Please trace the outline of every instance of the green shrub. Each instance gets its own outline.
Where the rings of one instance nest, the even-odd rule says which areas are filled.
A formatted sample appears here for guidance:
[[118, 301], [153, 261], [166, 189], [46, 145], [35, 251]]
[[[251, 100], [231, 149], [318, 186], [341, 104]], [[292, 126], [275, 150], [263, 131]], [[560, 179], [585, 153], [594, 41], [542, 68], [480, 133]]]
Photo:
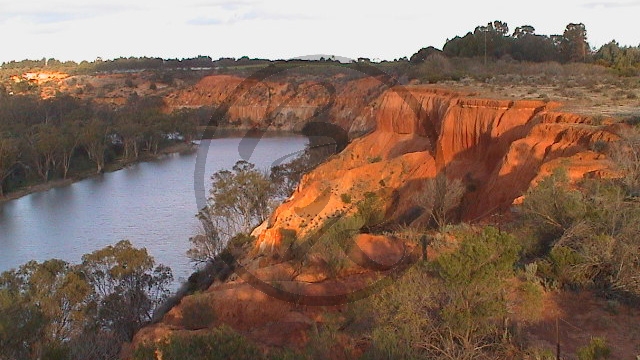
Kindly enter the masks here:
[[575, 271], [577, 266], [584, 261], [581, 255], [572, 249], [565, 246], [555, 246], [551, 251], [549, 255], [549, 259], [552, 267], [553, 277], [562, 284], [567, 285], [577, 285], [582, 284], [587, 280], [580, 273]]
[[420, 351], [410, 344], [408, 340], [404, 335], [412, 335], [410, 334], [403, 334], [405, 329], [401, 329], [391, 326], [379, 326], [372, 331], [372, 344], [363, 355], [361, 359], [397, 359], [420, 358]]
[[545, 348], [534, 348], [532, 349], [527, 349], [526, 353], [527, 357], [524, 358], [526, 359], [539, 360], [557, 360], [556, 355], [552, 350]]
[[443, 253], [432, 263], [419, 263], [412, 267], [396, 282], [365, 300], [362, 305], [369, 314], [368, 328], [366, 320], [354, 321], [358, 328], [368, 331], [366, 337], [371, 338], [371, 345], [363, 355], [363, 359], [416, 358], [447, 358], [451, 359], [468, 358], [512, 358], [505, 354], [506, 340], [503, 320], [507, 313], [507, 303], [503, 295], [508, 287], [507, 280], [513, 276], [514, 264], [518, 256], [518, 246], [515, 238], [494, 228], [487, 228], [480, 232], [474, 229], [458, 233], [457, 237], [461, 242], [458, 250]]
[[381, 199], [375, 193], [371, 192], [364, 193], [364, 199], [356, 204], [357, 212], [356, 216], [360, 218], [363, 223], [362, 227], [366, 227], [376, 225], [382, 222], [384, 218], [383, 207], [383, 203]]
[[619, 313], [620, 309], [620, 302], [616, 301], [618, 300], [611, 299], [606, 301], [605, 310], [611, 314], [613, 315], [617, 315]]
[[[276, 256], [282, 256], [288, 260], [303, 260], [306, 252], [307, 252], [306, 245], [302, 242], [297, 242], [297, 232], [292, 229], [280, 229], [280, 233], [282, 237], [280, 248], [279, 252], [273, 254]], [[301, 223], [299, 227], [302, 228], [306, 227], [308, 225], [305, 223]]]
[[346, 193], [342, 193], [340, 196], [341, 199], [343, 203], [347, 204], [351, 203], [351, 195]]
[[281, 348], [279, 349], [270, 349], [270, 350], [266, 358], [270, 360], [295, 360], [310, 359], [310, 357], [306, 356], [291, 349], [287, 348]]
[[581, 182], [578, 189], [570, 185], [565, 173], [557, 172], [540, 182], [537, 187], [529, 191], [522, 206], [522, 223], [519, 233], [526, 250], [524, 256], [526, 260], [535, 260], [538, 265], [538, 274], [543, 280], [545, 287], [553, 289], [558, 286], [585, 287], [595, 287], [611, 296], [638, 296], [640, 289], [636, 277], [639, 267], [628, 249], [636, 248], [638, 232], [637, 219], [640, 214], [640, 203], [635, 195], [640, 192], [637, 162], [631, 154], [637, 148], [636, 133], [631, 132], [623, 144], [614, 143], [609, 146], [610, 158], [617, 163], [624, 177], [616, 180], [588, 179]]
[[534, 283], [538, 280], [537, 274], [538, 268], [538, 264], [534, 262], [532, 263], [525, 264], [524, 269], [524, 276], [526, 281]]
[[62, 360], [70, 358], [70, 349], [68, 345], [64, 344], [57, 344], [53, 343], [44, 347], [42, 356], [41, 357], [42, 360]]
[[429, 318], [430, 311], [434, 298], [437, 298], [439, 289], [431, 276], [429, 275], [425, 264], [418, 264], [411, 268], [393, 284], [368, 298], [351, 304], [347, 316], [351, 319], [347, 320], [354, 327], [349, 329], [353, 331], [366, 331], [371, 340], [371, 345], [363, 354], [362, 359], [409, 359], [426, 358], [424, 350], [414, 345], [425, 339], [428, 335], [429, 324], [434, 320]]
[[364, 222], [362, 218], [358, 216], [346, 216], [339, 218], [336, 222], [331, 223], [322, 237], [321, 241], [329, 243], [333, 243], [337, 244], [346, 251], [348, 250], [349, 240], [353, 238], [360, 230], [364, 226]]
[[569, 178], [564, 168], [558, 168], [548, 177], [539, 182], [537, 186], [529, 191], [526, 195], [523, 205], [523, 213], [530, 226], [535, 229], [539, 238], [547, 238], [553, 241], [557, 239], [568, 229], [580, 219], [584, 218], [586, 211], [583, 195], [579, 190], [569, 190]]
[[636, 126], [640, 125], [640, 116], [636, 116], [638, 115], [634, 116], [631, 116], [627, 118], [624, 119], [624, 123], [625, 123], [632, 126]]
[[543, 292], [541, 286], [537, 283], [526, 281], [519, 286], [521, 303], [521, 311], [526, 318], [532, 321], [539, 320], [541, 316], [543, 308]]
[[335, 243], [331, 243], [324, 247], [323, 254], [328, 272], [331, 277], [335, 278], [344, 270], [350, 265], [349, 260], [345, 252]]
[[[350, 262], [347, 255], [354, 243], [353, 240], [354, 236], [361, 232], [365, 227], [379, 224], [383, 219], [383, 214], [381, 210], [381, 203], [377, 195], [371, 191], [364, 194], [364, 199], [356, 204], [357, 210], [356, 214], [349, 216], [344, 216], [337, 218], [328, 218], [318, 230], [301, 241], [301, 245], [294, 249], [293, 254], [300, 254], [304, 255], [305, 248], [309, 248], [311, 254], [316, 254], [321, 256], [325, 260], [329, 273], [334, 276], [338, 274], [344, 269], [349, 266]], [[297, 255], [290, 257], [298, 258]]]
[[586, 346], [578, 349], [577, 352], [577, 356], [579, 360], [593, 360], [606, 359], [610, 356], [611, 350], [606, 344], [606, 340], [604, 338], [596, 337], [591, 339], [590, 343]]
[[138, 346], [135, 350], [133, 356], [133, 360], [156, 360], [156, 346], [146, 343]]
[[598, 140], [591, 144], [590, 145], [590, 149], [595, 152], [603, 154], [607, 153], [609, 147], [609, 143], [605, 141], [601, 140]]
[[134, 360], [156, 360], [156, 350], [161, 353], [163, 360], [211, 360], [234, 359], [260, 359], [264, 357], [258, 348], [243, 336], [227, 326], [222, 326], [207, 334], [184, 336], [176, 335], [172, 335], [166, 342], [154, 345], [144, 345], [137, 348], [134, 354]]
[[235, 235], [235, 236], [231, 238], [229, 242], [229, 246], [237, 248], [241, 248], [242, 247], [246, 244], [251, 242], [255, 240], [255, 238], [254, 237], [244, 233], [239, 233]]
[[346, 216], [338, 219], [334, 222], [325, 223], [323, 230], [324, 234], [318, 239], [318, 243], [314, 247], [313, 252], [322, 256], [326, 263], [330, 275], [335, 277], [350, 264], [347, 256], [353, 244], [352, 238], [358, 233], [364, 224], [361, 217], [355, 216]]

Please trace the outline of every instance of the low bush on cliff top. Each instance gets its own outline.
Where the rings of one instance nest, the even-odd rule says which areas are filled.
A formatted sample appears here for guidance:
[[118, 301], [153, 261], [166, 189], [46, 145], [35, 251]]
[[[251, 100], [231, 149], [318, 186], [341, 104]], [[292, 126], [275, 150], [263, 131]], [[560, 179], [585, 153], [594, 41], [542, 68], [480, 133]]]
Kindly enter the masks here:
[[610, 357], [611, 349], [607, 345], [605, 339], [600, 337], [596, 337], [591, 339], [590, 343], [586, 346], [578, 349], [577, 352], [577, 356], [579, 360], [595, 360], [606, 359]]
[[640, 198], [636, 195], [637, 183], [636, 176], [626, 177], [616, 180], [587, 180], [580, 184], [578, 189], [570, 188], [568, 179], [564, 173], [560, 171], [543, 180], [534, 188], [527, 193], [523, 206], [522, 223], [518, 232], [533, 231], [537, 243], [530, 247], [530, 253], [524, 256], [537, 258], [537, 274], [548, 284], [556, 284], [561, 287], [598, 289], [609, 296], [615, 295], [633, 299], [640, 298], [640, 282], [636, 275], [640, 271], [638, 250], [640, 234], [640, 225], [637, 220], [640, 216]]
[[395, 283], [366, 299], [350, 305], [345, 326], [348, 330], [372, 340], [364, 358], [438, 358], [461, 359], [484, 358], [505, 358], [505, 350], [510, 344], [510, 337], [502, 337], [511, 330], [504, 326], [503, 318], [508, 316], [509, 301], [502, 295], [508, 281], [514, 274], [514, 266], [518, 256], [518, 246], [515, 238], [494, 228], [489, 227], [479, 231], [469, 231], [459, 235], [460, 247], [453, 252], [441, 255], [434, 263], [420, 263], [415, 265]]

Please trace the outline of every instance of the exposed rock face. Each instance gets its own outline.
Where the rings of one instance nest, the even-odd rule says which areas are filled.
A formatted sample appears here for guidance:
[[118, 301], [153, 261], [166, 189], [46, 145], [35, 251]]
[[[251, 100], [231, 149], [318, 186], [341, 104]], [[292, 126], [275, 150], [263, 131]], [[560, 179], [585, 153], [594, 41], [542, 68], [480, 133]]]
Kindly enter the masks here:
[[462, 179], [467, 188], [460, 216], [463, 221], [480, 220], [498, 212], [503, 212], [535, 182], [559, 166], [565, 166], [574, 181], [591, 174], [605, 175], [611, 165], [604, 156], [589, 150], [596, 141], [609, 141], [617, 137], [609, 129], [591, 126], [587, 117], [554, 111], [560, 104], [537, 101], [509, 101], [474, 99], [455, 92], [417, 86], [389, 90], [381, 97], [376, 119], [377, 127], [373, 133], [354, 141], [341, 153], [306, 176], [290, 201], [282, 205], [275, 211], [266, 228], [261, 229], [257, 246], [263, 250], [276, 248], [279, 239], [276, 233], [281, 228], [297, 229], [299, 234], [304, 234], [321, 224], [322, 220], [352, 210], [341, 199], [341, 193], [351, 194], [352, 203], [361, 199], [364, 192], [371, 191], [386, 194], [387, 216], [403, 219], [416, 205], [416, 195], [423, 190], [425, 180], [443, 171], [448, 178]]
[[375, 100], [383, 90], [384, 84], [375, 78], [367, 77], [351, 80], [336, 76], [324, 81], [305, 80], [291, 81], [272, 81], [268, 79], [260, 81], [225, 75], [212, 75], [204, 78], [194, 86], [169, 95], [164, 99], [169, 109], [184, 107], [218, 106], [222, 104], [229, 105], [226, 121], [236, 127], [253, 128], [268, 128], [272, 130], [300, 131], [306, 123], [312, 121], [328, 121], [339, 126], [350, 134], [360, 134], [373, 129], [375, 125], [374, 118]]
[[[253, 232], [258, 238], [252, 252], [256, 259], [249, 260], [255, 277], [287, 291], [310, 295], [329, 295], [359, 288], [376, 276], [376, 271], [355, 266], [331, 279], [312, 258], [306, 267], [296, 269], [288, 262], [274, 264], [257, 254], [272, 254], [277, 252], [283, 240], [283, 230], [295, 230], [298, 240], [332, 218], [355, 212], [355, 204], [372, 191], [383, 201], [386, 219], [410, 222], [418, 194], [424, 191], [426, 180], [442, 172], [449, 178], [462, 179], [467, 188], [460, 215], [461, 219], [471, 221], [486, 219], [493, 214], [504, 211], [534, 183], [558, 166], [564, 166], [573, 180], [591, 175], [606, 176], [611, 164], [604, 156], [589, 150], [596, 141], [609, 141], [617, 138], [611, 129], [589, 125], [589, 118], [556, 111], [559, 104], [536, 101], [507, 101], [475, 99], [459, 93], [425, 87], [407, 87], [389, 90], [379, 98], [375, 131], [352, 142], [346, 149], [306, 175], [290, 199], [276, 209], [269, 220]], [[321, 308], [304, 307], [268, 296], [240, 278], [230, 282], [212, 285], [205, 294], [218, 315], [218, 322], [224, 322], [263, 344], [277, 346], [299, 346], [305, 342], [312, 323], [322, 321]], [[397, 239], [360, 234], [355, 240], [360, 253], [382, 265], [396, 265], [408, 251], [406, 245]], [[169, 311], [161, 323], [142, 329], [133, 343], [157, 340], [170, 333], [187, 332], [181, 324], [182, 304]]]

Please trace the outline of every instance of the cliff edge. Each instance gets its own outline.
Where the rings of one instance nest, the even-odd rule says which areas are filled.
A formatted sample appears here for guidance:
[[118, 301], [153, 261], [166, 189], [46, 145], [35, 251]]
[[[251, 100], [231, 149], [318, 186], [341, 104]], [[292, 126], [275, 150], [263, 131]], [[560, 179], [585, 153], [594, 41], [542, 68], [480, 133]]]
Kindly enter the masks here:
[[287, 228], [295, 229], [302, 235], [310, 232], [322, 224], [322, 220], [349, 211], [342, 198], [346, 193], [355, 204], [368, 192], [378, 193], [385, 198], [385, 215], [391, 220], [406, 221], [417, 205], [415, 196], [424, 190], [425, 181], [441, 173], [450, 179], [460, 179], [467, 189], [458, 216], [462, 221], [480, 221], [494, 214], [507, 212], [513, 202], [525, 193], [529, 187], [557, 167], [564, 166], [574, 181], [587, 176], [606, 176], [611, 164], [604, 156], [592, 150], [597, 142], [607, 142], [617, 138], [613, 128], [590, 125], [590, 118], [557, 111], [559, 103], [536, 101], [509, 101], [478, 99], [460, 93], [420, 86], [389, 89], [380, 98], [376, 118], [376, 130], [367, 136], [355, 140], [343, 151], [304, 177], [300, 185], [289, 200], [278, 208], [268, 222], [254, 232], [258, 239], [256, 246], [261, 249], [273, 249], [278, 247], [280, 229]]

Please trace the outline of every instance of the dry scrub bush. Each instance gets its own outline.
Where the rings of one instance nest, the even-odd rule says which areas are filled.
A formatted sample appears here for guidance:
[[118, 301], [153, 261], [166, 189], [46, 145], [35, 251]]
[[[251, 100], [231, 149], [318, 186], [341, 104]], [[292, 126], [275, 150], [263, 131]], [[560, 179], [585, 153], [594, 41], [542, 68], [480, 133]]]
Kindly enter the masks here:
[[182, 299], [181, 309], [182, 311], [182, 321], [181, 323], [184, 328], [190, 330], [195, 330], [207, 328], [214, 322], [216, 318], [215, 313], [210, 300], [205, 294], [193, 294], [195, 295], [188, 296]]
[[447, 358], [451, 359], [502, 358], [506, 355], [505, 350], [510, 346], [508, 338], [502, 336], [510, 330], [504, 326], [503, 318], [507, 313], [507, 303], [502, 295], [506, 288], [506, 280], [513, 275], [513, 267], [517, 257], [518, 247], [514, 238], [493, 228], [486, 228], [481, 231], [473, 230], [459, 235], [460, 248], [450, 253], [441, 255], [434, 263], [419, 262], [395, 283], [369, 298], [352, 306], [348, 315], [349, 330], [364, 332], [364, 336], [373, 340], [363, 358]]
[[547, 284], [574, 287], [586, 287], [595, 288], [610, 296], [616, 295], [631, 299], [640, 297], [640, 279], [636, 276], [640, 269], [640, 255], [637, 251], [640, 235], [640, 225], [637, 220], [640, 216], [640, 202], [637, 195], [638, 187], [637, 175], [632, 174], [640, 165], [633, 163], [627, 155], [625, 177], [617, 180], [595, 180], [585, 181], [579, 190], [569, 188], [568, 179], [559, 172], [540, 182], [537, 187], [528, 192], [523, 205], [523, 228], [531, 228], [539, 245], [528, 245], [529, 248], [537, 248], [542, 256], [538, 261], [538, 274]]
[[424, 191], [418, 195], [417, 200], [418, 204], [424, 209], [423, 217], [429, 226], [442, 231], [446, 225], [450, 223], [455, 217], [453, 213], [460, 205], [463, 196], [465, 192], [465, 188], [460, 179], [448, 179], [445, 173], [441, 172], [435, 178], [427, 180]]
[[265, 357], [256, 345], [255, 345], [243, 336], [227, 326], [221, 326], [210, 331], [204, 334], [192, 335], [172, 335], [165, 341], [161, 343], [140, 345], [136, 350], [133, 357], [134, 360], [154, 360], [158, 359], [167, 360], [181, 360], [185, 359], [198, 360], [249, 359], [264, 359]]

